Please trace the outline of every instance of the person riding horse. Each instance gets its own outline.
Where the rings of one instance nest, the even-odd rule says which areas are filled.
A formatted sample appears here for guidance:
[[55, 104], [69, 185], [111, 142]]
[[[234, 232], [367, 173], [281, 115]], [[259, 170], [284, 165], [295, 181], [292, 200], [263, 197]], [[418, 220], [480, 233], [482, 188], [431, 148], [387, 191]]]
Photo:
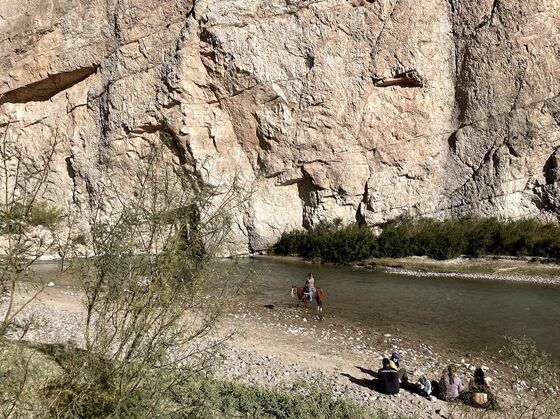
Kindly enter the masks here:
[[312, 301], [313, 299], [314, 294], [316, 290], [315, 287], [315, 280], [312, 274], [308, 273], [305, 283], [304, 289], [304, 293], [308, 296], [309, 301]]
[[[291, 294], [292, 298], [296, 298], [298, 301], [298, 305], [302, 302], [307, 306], [308, 299], [308, 295], [306, 295], [304, 291], [304, 287], [299, 286], [295, 285], [292, 285], [291, 290]], [[319, 314], [323, 313], [322, 312], [323, 306], [323, 290], [320, 288], [314, 288], [313, 298], [317, 303], [317, 309]]]

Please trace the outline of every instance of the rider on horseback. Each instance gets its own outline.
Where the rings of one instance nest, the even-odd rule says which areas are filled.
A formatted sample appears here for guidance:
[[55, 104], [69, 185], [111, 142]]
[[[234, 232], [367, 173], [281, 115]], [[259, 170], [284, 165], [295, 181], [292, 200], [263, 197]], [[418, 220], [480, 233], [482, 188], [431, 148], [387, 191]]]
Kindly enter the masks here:
[[314, 282], [315, 282], [313, 275], [310, 273], [308, 273], [305, 283], [304, 290], [304, 294], [308, 296], [309, 301], [312, 301], [314, 296], [315, 290]]

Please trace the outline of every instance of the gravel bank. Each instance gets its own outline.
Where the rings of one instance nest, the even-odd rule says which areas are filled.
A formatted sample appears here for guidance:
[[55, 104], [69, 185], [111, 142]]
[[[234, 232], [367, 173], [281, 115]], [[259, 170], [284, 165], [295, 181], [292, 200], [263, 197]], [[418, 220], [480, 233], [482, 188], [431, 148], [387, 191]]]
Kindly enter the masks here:
[[[471, 377], [475, 367], [483, 366], [487, 372], [491, 385], [499, 396], [500, 402], [505, 406], [511, 405], [521, 398], [526, 389], [511, 378], [511, 371], [499, 361], [475, 355], [443, 350], [422, 342], [403, 339], [397, 334], [384, 334], [338, 320], [320, 320], [311, 308], [284, 306], [257, 307], [253, 305], [239, 305], [226, 321], [225, 330], [238, 330], [225, 355], [225, 362], [219, 367], [219, 373], [226, 377], [232, 377], [246, 383], [253, 383], [290, 389], [296, 380], [321, 380], [328, 383], [334, 394], [347, 397], [373, 409], [384, 409], [392, 413], [399, 413], [420, 418], [436, 418], [447, 417], [460, 411], [462, 417], [479, 417], [482, 411], [474, 409], [469, 409], [439, 400], [430, 400], [403, 389], [397, 396], [386, 396], [371, 389], [372, 370], [380, 369], [381, 359], [394, 351], [399, 352], [402, 362], [415, 380], [424, 375], [430, 379], [438, 379], [448, 363], [456, 363], [465, 385]], [[503, 413], [489, 414], [484, 417], [503, 417]]]
[[560, 285], [560, 277], [554, 276], [527, 275], [515, 274], [485, 273], [471, 273], [449, 272], [437, 272], [433, 271], [409, 269], [397, 267], [384, 267], [379, 270], [389, 273], [401, 274], [419, 277], [452, 277], [481, 280], [479, 279], [499, 281], [527, 282], [551, 285]]
[[[466, 384], [476, 366], [484, 366], [502, 406], [511, 406], [527, 394], [524, 385], [512, 379], [511, 370], [497, 360], [485, 358], [475, 354], [468, 354], [436, 348], [428, 343], [401, 338], [397, 328], [394, 334], [382, 333], [334, 318], [320, 319], [313, 308], [296, 307], [295, 303], [275, 306], [239, 303], [226, 317], [218, 328], [215, 338], [234, 333], [223, 353], [223, 359], [215, 371], [219, 376], [247, 383], [289, 389], [299, 380], [328, 383], [334, 394], [347, 397], [372, 409], [384, 409], [393, 414], [401, 413], [412, 417], [427, 418], [453, 417], [461, 408], [461, 417], [479, 417], [480, 411], [471, 409], [463, 411], [462, 407], [439, 400], [429, 400], [403, 389], [398, 395], [390, 396], [380, 394], [371, 388], [372, 370], [377, 370], [383, 357], [396, 350], [401, 356], [402, 364], [410, 371], [413, 381], [423, 374], [430, 379], [438, 379], [446, 365], [453, 362], [459, 366], [459, 374]], [[30, 332], [26, 339], [44, 342], [72, 342], [80, 346], [83, 341], [82, 326], [83, 318], [80, 303], [80, 293], [68, 287], [55, 286], [30, 305], [22, 315], [39, 318], [41, 327]], [[484, 417], [505, 417], [503, 412]]]

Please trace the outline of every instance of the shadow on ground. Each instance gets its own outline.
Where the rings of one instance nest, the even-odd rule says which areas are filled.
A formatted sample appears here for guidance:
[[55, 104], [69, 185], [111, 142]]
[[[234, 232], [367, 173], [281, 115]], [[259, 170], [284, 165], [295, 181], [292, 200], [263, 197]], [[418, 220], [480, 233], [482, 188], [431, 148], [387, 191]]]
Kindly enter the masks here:
[[368, 389], [373, 390], [377, 392], [378, 384], [378, 380], [376, 379], [363, 379], [355, 377], [347, 373], [341, 373], [341, 375], [348, 378], [350, 382], [359, 385]]
[[[349, 379], [349, 381], [353, 383], [376, 392], [383, 394], [382, 392], [378, 390], [380, 388], [379, 383], [378, 376], [377, 372], [373, 371], [373, 370], [358, 366], [355, 367], [363, 373], [374, 377], [373, 379], [363, 378], [358, 378], [351, 375], [347, 373], [341, 373], [341, 375]], [[413, 394], [418, 392], [416, 385], [406, 382], [402, 382], [400, 385], [400, 390], [403, 390]]]
[[377, 378], [378, 375], [377, 372], [369, 369], [358, 366], [355, 367], [361, 371], [361, 372], [372, 376], [375, 378]]

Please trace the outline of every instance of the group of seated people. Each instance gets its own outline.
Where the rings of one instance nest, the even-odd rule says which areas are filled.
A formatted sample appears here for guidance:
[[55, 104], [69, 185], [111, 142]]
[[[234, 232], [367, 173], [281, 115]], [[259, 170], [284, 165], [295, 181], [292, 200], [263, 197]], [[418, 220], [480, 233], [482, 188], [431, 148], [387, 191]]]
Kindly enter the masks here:
[[399, 367], [399, 354], [395, 352], [390, 357], [382, 359], [383, 367], [378, 370], [377, 377], [378, 390], [383, 393], [388, 394], [397, 394], [401, 386], [425, 396], [435, 396], [445, 400], [460, 400], [469, 405], [478, 406], [493, 409], [497, 409], [497, 402], [487, 383], [483, 369], [479, 367], [475, 370], [473, 379], [471, 379], [467, 388], [464, 387], [461, 380], [457, 374], [457, 370], [455, 365], [449, 365], [442, 375], [439, 381], [430, 381], [424, 376], [419, 377], [416, 383], [410, 383], [406, 369]]

